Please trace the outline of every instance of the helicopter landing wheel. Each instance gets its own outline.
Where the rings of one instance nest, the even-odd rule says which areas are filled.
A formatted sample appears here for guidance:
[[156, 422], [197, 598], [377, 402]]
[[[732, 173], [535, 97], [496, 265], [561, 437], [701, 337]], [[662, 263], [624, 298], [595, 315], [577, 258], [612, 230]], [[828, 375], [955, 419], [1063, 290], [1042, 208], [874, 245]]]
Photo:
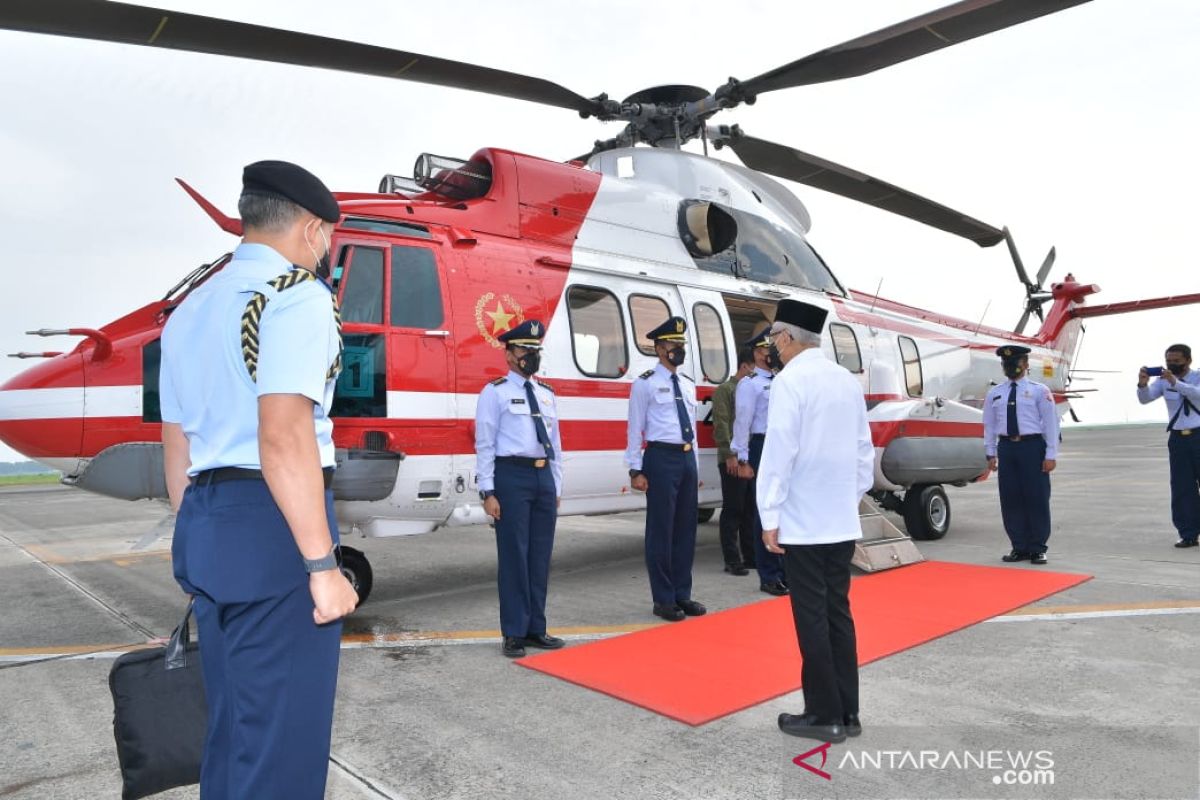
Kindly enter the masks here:
[[373, 585], [373, 571], [365, 555], [360, 550], [342, 545], [341, 550], [342, 561], [340, 569], [357, 593], [359, 598], [359, 608], [366, 602]]
[[950, 502], [943, 488], [939, 485], [914, 485], [905, 494], [903, 504], [903, 514], [907, 533], [915, 540], [937, 540], [943, 538], [949, 529], [951, 518]]

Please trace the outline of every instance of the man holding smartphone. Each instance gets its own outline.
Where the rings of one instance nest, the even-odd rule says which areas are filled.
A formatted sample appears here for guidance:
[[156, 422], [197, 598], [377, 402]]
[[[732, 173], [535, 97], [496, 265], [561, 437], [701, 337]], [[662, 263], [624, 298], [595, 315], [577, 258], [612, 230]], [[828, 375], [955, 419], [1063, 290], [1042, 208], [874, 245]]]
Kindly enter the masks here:
[[[1191, 348], [1183, 344], [1173, 344], [1166, 351], [1164, 368], [1142, 368], [1139, 372], [1137, 395], [1141, 404], [1147, 404], [1161, 397], [1167, 404], [1169, 419], [1167, 429], [1169, 433], [1168, 446], [1171, 482], [1172, 519], [1180, 538], [1174, 547], [1181, 548], [1197, 547], [1200, 536], [1200, 374], [1191, 370]], [[1149, 384], [1150, 377], [1158, 377], [1153, 384]]]

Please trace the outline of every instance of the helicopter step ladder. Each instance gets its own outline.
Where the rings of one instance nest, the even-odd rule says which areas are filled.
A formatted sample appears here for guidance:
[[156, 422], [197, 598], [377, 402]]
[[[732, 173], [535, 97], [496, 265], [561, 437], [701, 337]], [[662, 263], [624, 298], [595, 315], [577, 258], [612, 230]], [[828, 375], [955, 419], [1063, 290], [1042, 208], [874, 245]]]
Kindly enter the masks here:
[[874, 503], [864, 498], [860, 503], [859, 509], [863, 538], [855, 542], [852, 564], [867, 573], [871, 573], [924, 561], [925, 559], [910, 536], [903, 532], [884, 516]]

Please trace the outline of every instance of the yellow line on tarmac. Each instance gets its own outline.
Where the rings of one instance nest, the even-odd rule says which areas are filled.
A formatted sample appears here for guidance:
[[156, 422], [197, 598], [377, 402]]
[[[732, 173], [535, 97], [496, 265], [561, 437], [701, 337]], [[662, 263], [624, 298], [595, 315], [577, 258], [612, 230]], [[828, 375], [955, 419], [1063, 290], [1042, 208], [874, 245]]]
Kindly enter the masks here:
[[1013, 616], [1080, 613], [1112, 611], [1123, 611], [1200, 608], [1200, 601], [1165, 600], [1140, 602], [1059, 606], [1026, 606], [1002, 616]]
[[119, 566], [125, 567], [147, 558], [169, 560], [171, 555], [169, 550], [159, 550], [135, 552], [113, 553], [76, 557], [67, 556], [52, 548], [44, 545], [28, 544], [18, 545], [31, 555], [47, 564], [59, 565], [85, 563], [112, 562]]

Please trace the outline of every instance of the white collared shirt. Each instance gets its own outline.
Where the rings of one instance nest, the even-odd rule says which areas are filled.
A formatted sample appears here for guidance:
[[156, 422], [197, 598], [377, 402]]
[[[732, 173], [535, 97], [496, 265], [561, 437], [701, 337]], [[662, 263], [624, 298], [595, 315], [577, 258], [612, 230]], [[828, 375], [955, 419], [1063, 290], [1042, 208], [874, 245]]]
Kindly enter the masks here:
[[796, 545], [823, 544], [860, 539], [859, 504], [863, 495], [872, 488], [874, 480], [874, 451], [862, 388], [852, 374], [825, 357], [819, 349], [811, 348], [795, 356], [773, 380], [764, 449], [757, 475], [757, 503], [763, 530], [779, 529], [779, 543]]

